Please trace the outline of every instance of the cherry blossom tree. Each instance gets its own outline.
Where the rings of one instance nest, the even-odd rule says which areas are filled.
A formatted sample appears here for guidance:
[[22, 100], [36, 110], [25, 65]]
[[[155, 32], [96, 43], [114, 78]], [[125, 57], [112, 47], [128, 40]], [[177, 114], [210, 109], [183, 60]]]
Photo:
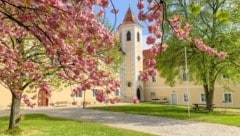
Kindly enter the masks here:
[[[200, 38], [195, 38], [191, 36], [190, 35], [190, 31], [192, 27], [189, 23], [185, 22], [182, 21], [182, 17], [180, 15], [176, 15], [171, 18], [168, 18], [167, 11], [167, 5], [165, 1], [163, 0], [139, 0], [137, 6], [139, 10], [138, 19], [145, 22], [148, 26], [148, 30], [150, 34], [147, 38], [146, 43], [151, 46], [151, 50], [152, 54], [156, 56], [162, 52], [166, 51], [167, 47], [168, 47], [166, 43], [164, 43], [164, 31], [164, 25], [169, 24], [174, 35], [180, 40], [184, 40], [195, 45], [195, 47], [193, 47], [203, 52], [207, 52], [211, 56], [216, 56], [223, 61], [226, 57], [228, 53], [221, 51], [218, 52], [215, 48], [213, 48], [204, 43], [202, 39]], [[156, 75], [157, 71], [156, 70], [156, 63], [157, 65], [155, 58], [153, 58], [145, 61], [145, 65], [149, 68], [144, 71], [141, 72], [141, 76], [143, 81], [146, 82], [149, 78], [150, 77]]]
[[[23, 91], [33, 88], [46, 92], [48, 98], [51, 96], [53, 81], [57, 79], [74, 84], [75, 88], [73, 89], [72, 96], [81, 91], [85, 91], [97, 86], [105, 87], [105, 92], [98, 93], [98, 101], [104, 101], [103, 93], [115, 91], [119, 86], [119, 81], [112, 75], [110, 71], [106, 71], [102, 67], [107, 65], [110, 67], [114, 65], [115, 59], [109, 50], [114, 50], [114, 37], [110, 31], [104, 27], [102, 23], [98, 22], [96, 18], [101, 17], [104, 9], [111, 3], [107, 0], [23, 0], [0, 0], [0, 51], [0, 83], [10, 91], [12, 95], [11, 114], [10, 116], [9, 129], [11, 129], [18, 125], [20, 118], [20, 108], [21, 100], [31, 107], [36, 105], [30, 101], [36, 97], [29, 98]], [[93, 6], [101, 7], [99, 13], [93, 13]]]

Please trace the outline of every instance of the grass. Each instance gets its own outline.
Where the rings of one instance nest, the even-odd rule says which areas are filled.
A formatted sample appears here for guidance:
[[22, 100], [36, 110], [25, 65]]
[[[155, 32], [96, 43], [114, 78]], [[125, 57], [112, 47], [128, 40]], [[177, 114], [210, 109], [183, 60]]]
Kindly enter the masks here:
[[122, 129], [110, 127], [97, 123], [78, 121], [48, 117], [48, 116], [40, 114], [30, 114], [25, 116], [25, 119], [20, 122], [20, 127], [17, 128], [11, 131], [6, 131], [8, 125], [9, 117], [0, 117], [0, 135], [3, 136], [15, 135], [26, 136], [79, 136], [77, 135], [86, 136], [152, 136], [152, 135], [144, 133], [133, 131]]
[[191, 115], [192, 116], [188, 117], [187, 108], [186, 106], [180, 106], [161, 104], [143, 103], [141, 104], [130, 105], [118, 106], [98, 107], [94, 107], [91, 109], [96, 109], [110, 111], [127, 113], [136, 114], [165, 117], [178, 119], [185, 120], [197, 121], [202, 122], [206, 122], [222, 124], [240, 127], [240, 112], [232, 111], [229, 108], [225, 113], [225, 109], [216, 109], [216, 111], [212, 112], [208, 112], [207, 110], [195, 111], [191, 109]]

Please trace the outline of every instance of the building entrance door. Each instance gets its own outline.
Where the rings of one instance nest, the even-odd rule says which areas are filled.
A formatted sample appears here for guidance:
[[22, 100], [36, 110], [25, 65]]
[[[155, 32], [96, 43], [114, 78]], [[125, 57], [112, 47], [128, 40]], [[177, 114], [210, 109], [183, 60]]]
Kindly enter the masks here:
[[141, 93], [139, 87], [137, 90], [137, 97], [140, 102], [141, 99]]
[[48, 106], [48, 98], [46, 96], [46, 92], [41, 90], [38, 92], [38, 106]]
[[175, 105], [177, 104], [177, 94], [173, 93], [175, 94], [171, 94], [171, 103]]

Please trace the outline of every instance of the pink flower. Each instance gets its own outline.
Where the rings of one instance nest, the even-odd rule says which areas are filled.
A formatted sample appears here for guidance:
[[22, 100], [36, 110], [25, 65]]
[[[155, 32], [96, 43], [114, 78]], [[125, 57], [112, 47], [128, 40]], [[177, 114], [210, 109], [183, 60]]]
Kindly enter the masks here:
[[139, 103], [139, 99], [135, 96], [133, 98], [133, 102], [134, 104], [138, 104]]
[[144, 72], [142, 72], [140, 73], [141, 81], [146, 82], [149, 80], [149, 76], [148, 73]]
[[138, 9], [143, 9], [144, 7], [144, 1], [142, 0], [140, 0], [137, 5]]
[[106, 95], [103, 90], [99, 90], [96, 95], [96, 100], [100, 102], [102, 102], [106, 101]]
[[152, 36], [148, 36], [147, 39], [146, 43], [149, 45], [154, 44], [156, 39], [157, 38], [155, 38]]
[[151, 4], [152, 0], [147, 0], [149, 4], [150, 2]]
[[156, 30], [155, 35], [157, 38], [162, 38], [162, 32], [158, 31], [157, 32]]
[[107, 0], [96, 0], [98, 5], [99, 5], [105, 8], [109, 6], [109, 1]]
[[155, 24], [153, 25], [148, 26], [148, 29], [149, 33], [153, 33], [157, 31], [159, 27]]
[[216, 49], [213, 48], [209, 48], [208, 50], [208, 54], [211, 56], [215, 56], [217, 53]]
[[148, 67], [155, 67], [156, 65], [156, 60], [154, 59], [148, 59], [145, 61], [145, 65]]
[[152, 68], [149, 68], [148, 70], [148, 74], [151, 76], [156, 76], [157, 72], [156, 69]]
[[138, 15], [138, 19], [142, 21], [145, 21], [147, 19], [147, 15], [143, 13], [145, 12], [141, 11], [140, 11]]
[[96, 54], [96, 50], [93, 46], [89, 45], [87, 48], [87, 52], [91, 54]]
[[217, 55], [219, 59], [224, 60], [226, 58], [227, 54], [226, 52], [222, 52], [222, 51], [217, 54]]

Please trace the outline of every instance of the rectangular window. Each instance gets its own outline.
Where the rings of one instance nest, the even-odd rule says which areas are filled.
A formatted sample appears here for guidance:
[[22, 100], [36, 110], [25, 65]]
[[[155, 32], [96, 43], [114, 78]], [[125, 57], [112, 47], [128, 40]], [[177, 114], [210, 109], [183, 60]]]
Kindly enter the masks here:
[[116, 90], [115, 91], [115, 96], [120, 96], [120, 90], [118, 89]]
[[98, 90], [99, 89], [92, 89], [93, 95], [93, 97], [96, 97]]
[[224, 102], [227, 103], [232, 103], [232, 94], [230, 93], [224, 93]]
[[200, 96], [200, 102], [202, 103], [206, 103], [206, 97], [204, 93], [201, 93]]
[[76, 98], [82, 98], [82, 91], [80, 91], [76, 94]]
[[187, 102], [189, 98], [188, 99], [188, 95], [189, 94], [185, 93], [184, 92], [183, 97], [184, 102]]
[[131, 82], [127, 82], [127, 86], [130, 87], [131, 87]]
[[152, 82], [156, 82], [156, 77], [154, 76], [152, 76]]

